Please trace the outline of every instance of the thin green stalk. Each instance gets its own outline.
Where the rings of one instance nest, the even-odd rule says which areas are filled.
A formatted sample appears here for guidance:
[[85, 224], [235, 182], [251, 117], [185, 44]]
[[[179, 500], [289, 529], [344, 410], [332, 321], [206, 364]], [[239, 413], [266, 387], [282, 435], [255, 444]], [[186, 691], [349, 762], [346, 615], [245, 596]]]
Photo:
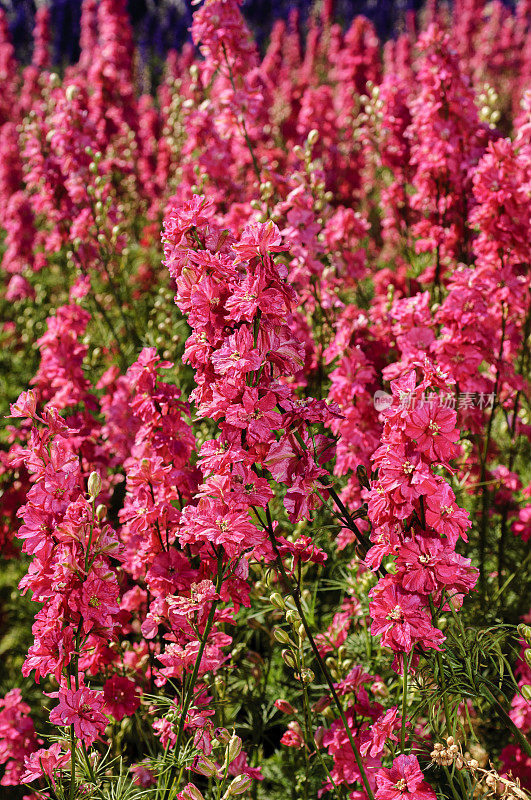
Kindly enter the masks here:
[[270, 540], [278, 562], [283, 584], [292, 597], [300, 617], [313, 652], [327, 683], [350, 743], [363, 784], [370, 800], [374, 800], [374, 795], [366, 774], [360, 754], [347, 721], [342, 705], [334, 685], [332, 678], [326, 665], [320, 654], [309, 626], [297, 592], [293, 591], [284, 567], [274, 534], [269, 506], [267, 504], [266, 513], [268, 522], [267, 529]]
[[[250, 138], [248, 134], [244, 118], [241, 114], [237, 121], [241, 126], [245, 141], [251, 156], [253, 167], [258, 181], [259, 187], [261, 182], [261, 175], [260, 170], [252, 145]], [[229, 62], [225, 45], [222, 41], [222, 47], [229, 74], [229, 79], [234, 93], [236, 93], [236, 89], [232, 69]]]
[[404, 653], [403, 660], [403, 669], [402, 692], [402, 709], [401, 732], [401, 743], [402, 753], [405, 753], [406, 731], [407, 700], [408, 684], [409, 655]]
[[[192, 673], [188, 686], [184, 701], [179, 724], [175, 748], [174, 759], [174, 764], [171, 768], [169, 782], [169, 787], [167, 791], [167, 797], [175, 781], [175, 765], [180, 752], [186, 717], [193, 698], [194, 689], [209, 634], [213, 624], [218, 601], [213, 599]], [[223, 551], [221, 550], [217, 556], [216, 594], [219, 594], [223, 578]]]
[[342, 788], [336, 784], [327, 766], [322, 754], [313, 737], [313, 731], [311, 725], [311, 711], [309, 705], [307, 686], [303, 683], [303, 705], [307, 737], [310, 743], [315, 748], [315, 752], [339, 800], [344, 800], [344, 793]]
[[75, 788], [75, 757], [76, 741], [76, 737], [73, 723], [70, 727], [71, 741], [71, 754], [70, 761], [71, 765], [70, 786], [69, 790], [70, 800], [73, 800], [74, 796]]
[[497, 699], [489, 688], [483, 683], [483, 688], [491, 700], [494, 704], [498, 714], [504, 722], [506, 726], [516, 737], [522, 747], [529, 757], [531, 757], [531, 744], [527, 738], [523, 733], [516, 725], [501, 704]]
[[506, 307], [502, 301], [502, 325], [500, 345], [496, 365], [496, 375], [494, 389], [494, 399], [489, 417], [483, 450], [480, 456], [481, 463], [480, 482], [482, 486], [481, 501], [481, 514], [479, 536], [479, 585], [481, 596], [485, 598], [486, 583], [485, 566], [487, 543], [487, 532], [489, 512], [489, 492], [486, 483], [486, 479], [488, 450], [490, 442], [495, 411], [498, 405], [497, 400], [501, 371], [500, 367], [503, 357], [506, 329]]
[[[438, 671], [438, 678], [442, 691], [443, 706], [447, 732], [448, 735], [453, 735], [453, 728], [451, 725], [451, 715], [446, 688], [441, 652], [437, 650], [436, 656]], [[464, 797], [467, 797], [467, 791], [461, 771], [457, 770], [457, 776]], [[431, 596], [429, 596], [429, 603], [434, 626], [437, 620], [435, 608]], [[458, 798], [450, 772], [445, 767], [454, 797]]]

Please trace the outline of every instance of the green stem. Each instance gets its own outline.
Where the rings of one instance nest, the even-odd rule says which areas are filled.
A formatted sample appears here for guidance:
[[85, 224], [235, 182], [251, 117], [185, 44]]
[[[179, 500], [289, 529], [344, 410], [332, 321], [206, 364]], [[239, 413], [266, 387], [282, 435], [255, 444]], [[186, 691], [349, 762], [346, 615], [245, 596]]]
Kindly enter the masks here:
[[70, 800], [73, 800], [75, 791], [75, 758], [76, 740], [76, 736], [74, 730], [74, 726], [73, 723], [70, 727], [71, 731], [71, 745], [70, 743], [71, 751], [71, 755], [70, 760], [71, 764], [70, 787], [69, 792]]
[[516, 737], [522, 747], [529, 757], [531, 757], [531, 744], [527, 738], [519, 728], [515, 724], [504, 708], [491, 691], [483, 684], [484, 689], [487, 694], [494, 704], [498, 714], [504, 722], [506, 726]]
[[306, 732], [309, 746], [313, 746], [323, 768], [339, 800], [344, 800], [344, 796], [343, 789], [336, 784], [327, 766], [322, 754], [317, 746], [313, 737], [313, 732], [311, 724], [311, 714], [308, 695], [307, 686], [303, 683], [303, 704]]
[[479, 585], [481, 597], [485, 600], [486, 582], [485, 567], [487, 544], [487, 535], [489, 512], [489, 492], [486, 481], [487, 460], [495, 411], [497, 407], [497, 401], [501, 372], [501, 367], [506, 330], [506, 307], [502, 301], [502, 325], [500, 345], [496, 365], [496, 376], [493, 394], [494, 398], [487, 426], [487, 430], [482, 453], [480, 455], [481, 466], [480, 473], [480, 482], [482, 486], [481, 501], [481, 512], [479, 536]]
[[403, 669], [402, 692], [402, 709], [401, 732], [401, 743], [402, 753], [405, 753], [406, 731], [407, 702], [408, 682], [409, 655], [404, 653], [403, 660]]
[[[247, 130], [243, 115], [239, 115], [238, 122], [241, 126], [245, 141], [251, 156], [254, 171], [258, 181], [259, 187], [261, 183], [261, 177], [260, 170]], [[236, 89], [232, 69], [229, 62], [224, 42], [222, 42], [222, 47], [229, 74], [229, 79], [234, 92], [236, 95]]]
[[[449, 705], [444, 674], [442, 657], [440, 651], [436, 651], [436, 656], [438, 671], [438, 679], [442, 692], [443, 705], [446, 725], [447, 735], [453, 735], [453, 728], [451, 725], [451, 713]], [[457, 770], [457, 776], [462, 792], [463, 798], [468, 796], [461, 771]], [[455, 788], [451, 774], [447, 768], [445, 768], [453, 795], [456, 800], [460, 800]], [[437, 621], [436, 612], [432, 598], [429, 595], [429, 603], [434, 626]]]
[[268, 504], [266, 512], [268, 522], [267, 529], [272, 546], [276, 555], [283, 583], [285, 587], [292, 597], [302, 622], [305, 631], [316, 659], [325, 678], [342, 722], [353, 753], [365, 789], [370, 800], [374, 800], [374, 796], [363, 765], [362, 759], [351, 732], [340, 700], [328, 669], [320, 654], [309, 626], [297, 592], [293, 591], [282, 560], [276, 541]]
[[[174, 761], [170, 774], [168, 794], [172, 787], [175, 780], [175, 766], [180, 752], [186, 717], [193, 698], [195, 684], [197, 679], [203, 655], [211, 628], [212, 628], [218, 603], [218, 600], [213, 600], [211, 606], [192, 673], [186, 693], [180, 718], [175, 748]], [[217, 556], [216, 594], [219, 594], [223, 578], [223, 551], [221, 550]]]

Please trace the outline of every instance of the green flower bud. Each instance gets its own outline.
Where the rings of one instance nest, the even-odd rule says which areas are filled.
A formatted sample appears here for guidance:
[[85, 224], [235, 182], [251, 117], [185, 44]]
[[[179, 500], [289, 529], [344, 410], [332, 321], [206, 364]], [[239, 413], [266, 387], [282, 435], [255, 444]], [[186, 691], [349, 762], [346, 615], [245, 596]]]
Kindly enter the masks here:
[[293, 644], [290, 639], [289, 635], [281, 629], [277, 628], [274, 632], [274, 636], [277, 641], [282, 644], [291, 645]]
[[95, 499], [101, 491], [102, 483], [101, 477], [97, 472], [93, 471], [90, 475], [88, 479], [88, 493], [91, 499]]
[[522, 623], [522, 624], [518, 625], [517, 629], [519, 636], [523, 638], [526, 642], [531, 645], [531, 626]]
[[310, 669], [306, 668], [301, 671], [301, 679], [303, 683], [307, 685], [311, 683], [315, 680], [315, 676], [314, 672]]
[[283, 659], [287, 666], [292, 668], [294, 669], [296, 668], [296, 664], [295, 659], [293, 655], [289, 650], [285, 649], [284, 649], [281, 654]]
[[251, 780], [249, 776], [244, 774], [240, 774], [235, 778], [233, 780], [229, 786], [226, 793], [228, 797], [243, 794], [249, 787], [251, 783]]
[[531, 701], [531, 685], [523, 685], [521, 688], [521, 693], [525, 700], [529, 702]]
[[276, 608], [283, 610], [286, 608], [285, 602], [281, 595], [277, 592], [270, 594], [270, 603]]
[[229, 742], [228, 747], [228, 759], [229, 763], [238, 757], [241, 752], [242, 748], [242, 739], [235, 734], [233, 734]]
[[182, 799], [185, 800], [204, 800], [203, 794], [193, 784], [189, 783], [184, 787], [181, 793]]

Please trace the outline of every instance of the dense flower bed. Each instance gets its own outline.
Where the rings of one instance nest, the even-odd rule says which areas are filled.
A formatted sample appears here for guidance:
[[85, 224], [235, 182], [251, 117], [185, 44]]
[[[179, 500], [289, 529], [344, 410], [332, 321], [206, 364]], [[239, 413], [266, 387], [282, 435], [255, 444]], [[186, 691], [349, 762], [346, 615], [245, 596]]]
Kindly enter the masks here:
[[50, 10], [37, 9], [32, 64], [17, 65], [4, 17], [0, 16], [0, 224], [2, 231], [0, 361], [5, 420], [1, 436], [0, 751], [2, 798], [183, 800], [278, 799], [421, 800], [527, 796], [531, 778], [531, 628], [528, 542], [531, 537], [528, 382], [531, 141], [529, 4], [461, 2], [454, 17], [432, 4], [404, 35], [382, 47], [370, 21], [358, 16], [346, 32], [335, 22], [331, 1], [313, 14], [307, 38], [301, 42], [296, 17], [276, 23], [263, 58], [234, 0], [207, 0], [193, 9], [192, 43], [169, 55], [157, 95], [139, 94], [138, 61], [124, 0], [83, 0], [80, 60], [57, 75], [50, 66]]

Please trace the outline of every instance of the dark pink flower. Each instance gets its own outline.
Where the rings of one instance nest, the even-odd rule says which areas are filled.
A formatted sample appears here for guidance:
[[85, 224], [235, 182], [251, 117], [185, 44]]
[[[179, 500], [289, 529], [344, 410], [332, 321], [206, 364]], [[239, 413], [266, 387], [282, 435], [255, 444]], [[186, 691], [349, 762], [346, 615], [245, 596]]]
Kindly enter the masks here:
[[376, 795], [376, 800], [435, 800], [436, 794], [424, 779], [416, 756], [400, 755], [394, 761], [391, 769], [380, 769], [376, 775], [377, 790]]
[[371, 628], [372, 635], [382, 634], [382, 645], [390, 647], [397, 652], [409, 652], [418, 641], [426, 648], [440, 649], [440, 645], [445, 638], [441, 632], [432, 626], [429, 610], [425, 601], [417, 595], [406, 592], [401, 586], [397, 577], [389, 575], [380, 580], [378, 584], [370, 593], [371, 599], [369, 609], [373, 622]]
[[84, 685], [75, 691], [62, 687], [58, 693], [59, 704], [50, 711], [50, 722], [55, 725], [64, 726], [73, 725], [75, 734], [80, 739], [87, 745], [91, 744], [102, 735], [108, 723], [107, 717], [101, 711], [104, 704], [103, 693], [92, 690]]
[[139, 707], [140, 701], [138, 694], [138, 688], [134, 682], [123, 676], [115, 674], [109, 679], [105, 683], [103, 687], [103, 694], [105, 702], [105, 707], [118, 722], [126, 716], [132, 716]]

